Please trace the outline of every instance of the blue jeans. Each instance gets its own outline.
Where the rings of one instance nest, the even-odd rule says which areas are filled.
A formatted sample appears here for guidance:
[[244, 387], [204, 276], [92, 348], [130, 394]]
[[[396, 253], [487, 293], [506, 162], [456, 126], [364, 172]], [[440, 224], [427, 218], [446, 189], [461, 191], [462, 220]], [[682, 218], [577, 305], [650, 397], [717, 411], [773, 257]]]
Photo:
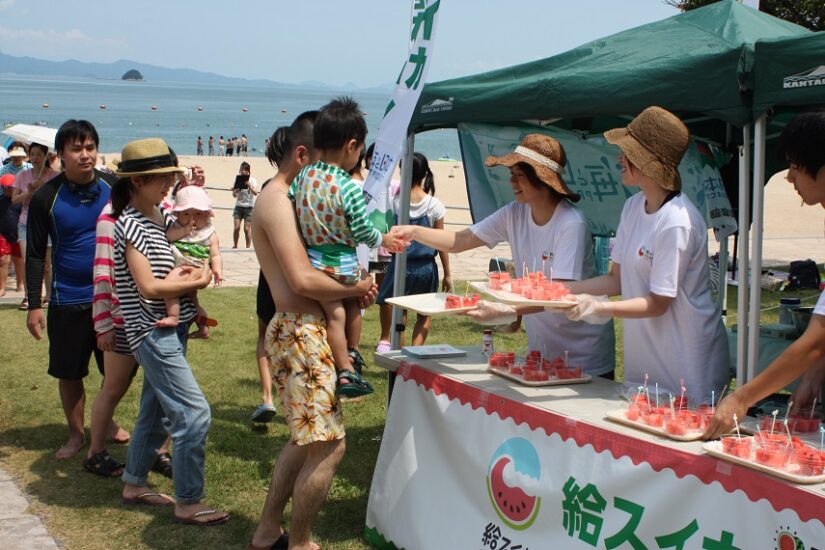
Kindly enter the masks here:
[[125, 482], [140, 486], [146, 485], [147, 475], [156, 458], [157, 453], [169, 433], [172, 437], [174, 448], [172, 463], [174, 476], [175, 500], [182, 504], [196, 503], [202, 499], [204, 492], [205, 443], [211, 420], [210, 408], [185, 358], [188, 322], [175, 328], [155, 328], [143, 339], [134, 356], [145, 371], [139, 412], [128, 449], [127, 464], [122, 478]]

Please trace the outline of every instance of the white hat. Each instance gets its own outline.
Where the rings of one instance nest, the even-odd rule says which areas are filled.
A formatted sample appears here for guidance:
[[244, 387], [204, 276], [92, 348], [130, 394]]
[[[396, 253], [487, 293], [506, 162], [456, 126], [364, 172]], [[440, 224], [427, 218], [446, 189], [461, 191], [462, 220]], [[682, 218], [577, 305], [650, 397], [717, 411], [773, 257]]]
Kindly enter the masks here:
[[8, 157], [12, 158], [15, 157], [20, 157], [24, 158], [28, 156], [26, 152], [23, 148], [18, 146], [11, 149], [8, 153]]

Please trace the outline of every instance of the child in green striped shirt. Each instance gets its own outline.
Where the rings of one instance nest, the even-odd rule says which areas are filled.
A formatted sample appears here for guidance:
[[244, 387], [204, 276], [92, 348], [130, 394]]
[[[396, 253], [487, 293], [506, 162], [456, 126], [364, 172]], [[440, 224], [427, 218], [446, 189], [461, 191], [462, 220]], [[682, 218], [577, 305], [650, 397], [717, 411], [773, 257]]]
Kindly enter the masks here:
[[[380, 245], [391, 250], [403, 249], [403, 244], [388, 234], [382, 234], [367, 217], [365, 201], [361, 189], [352, 181], [348, 172], [357, 162], [364, 147], [367, 129], [357, 103], [347, 96], [332, 101], [319, 111], [314, 127], [314, 145], [319, 154], [320, 160], [303, 168], [291, 185], [290, 192], [312, 266], [345, 284], [354, 284], [361, 278], [361, 269], [356, 256], [356, 246], [361, 243], [373, 248]], [[359, 370], [363, 361], [357, 351], [361, 330], [361, 313], [357, 300], [320, 302], [326, 316], [327, 338], [338, 373], [338, 393], [351, 398], [372, 393], [373, 389], [352, 366], [353, 361]]]

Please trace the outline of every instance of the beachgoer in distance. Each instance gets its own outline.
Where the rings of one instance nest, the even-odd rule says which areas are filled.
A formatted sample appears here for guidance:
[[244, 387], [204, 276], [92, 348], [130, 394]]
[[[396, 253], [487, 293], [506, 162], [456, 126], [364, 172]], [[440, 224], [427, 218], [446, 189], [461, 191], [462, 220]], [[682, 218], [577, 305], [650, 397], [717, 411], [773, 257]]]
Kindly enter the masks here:
[[[95, 227], [98, 216], [109, 200], [111, 186], [95, 170], [99, 140], [96, 130], [87, 120], [67, 120], [58, 130], [54, 144], [63, 166], [63, 173], [42, 185], [31, 198], [27, 223], [26, 282], [29, 304], [26, 323], [29, 331], [37, 340], [42, 339], [42, 330], [47, 329], [49, 341], [49, 374], [59, 380], [60, 395], [69, 430], [69, 440], [55, 453], [58, 459], [73, 457], [84, 445], [84, 424], [85, 394], [83, 378], [88, 374], [89, 359], [94, 352], [99, 371], [104, 374], [102, 352], [97, 348], [92, 315], [93, 289], [93, 263], [95, 252]], [[52, 299], [47, 320], [42, 309], [41, 292], [49, 237], [52, 243]]]
[[[203, 503], [204, 487], [205, 444], [211, 418], [210, 408], [185, 358], [188, 326], [196, 314], [195, 305], [187, 294], [210, 285], [212, 273], [205, 261], [201, 269], [190, 266], [174, 268], [174, 257], [164, 229], [171, 220], [158, 206], [172, 187], [182, 169], [175, 166], [167, 145], [162, 139], [152, 138], [129, 142], [123, 150], [112, 195], [113, 216], [117, 219], [115, 230], [115, 282], [122, 309], [128, 343], [135, 357], [145, 372], [138, 416], [133, 431], [124, 472], [122, 496], [124, 504], [142, 504], [156, 506], [174, 506], [174, 522], [205, 526], [226, 523], [230, 514], [210, 508]], [[174, 443], [175, 452], [173, 456], [175, 499], [150, 490], [147, 485], [147, 474], [167, 433], [167, 427]], [[181, 301], [180, 324], [176, 328], [155, 326], [167, 314], [164, 298], [179, 297]]]
[[[592, 238], [583, 214], [572, 205], [580, 198], [571, 191], [562, 178], [566, 161], [566, 154], [561, 144], [552, 137], [539, 134], [526, 135], [513, 152], [501, 157], [487, 157], [486, 166], [503, 166], [509, 168], [513, 201], [467, 229], [457, 232], [412, 226], [397, 226], [394, 230], [404, 234], [406, 238], [436, 249], [458, 253], [485, 245], [491, 248], [501, 242], [509, 242], [518, 276], [526, 275], [525, 270], [543, 272], [547, 278], [568, 282], [592, 276], [596, 273], [593, 252]], [[524, 318], [528, 349], [554, 357], [567, 351], [570, 365], [581, 367], [592, 375], [611, 376], [614, 368], [614, 333], [612, 325], [596, 326], [570, 321], [559, 315], [534, 307], [514, 307], [482, 300], [469, 315], [486, 324], [511, 324], [520, 313]]]
[[225, 155], [225, 141], [223, 136], [219, 136], [219, 142], [218, 140], [219, 146], [219, 156], [222, 156], [221, 157]]
[[[409, 224], [443, 231], [446, 210], [442, 202], [435, 197], [435, 180], [426, 157], [416, 151], [413, 156], [412, 180], [410, 193]], [[443, 292], [449, 292], [453, 290], [448, 252], [440, 251], [414, 241], [407, 249], [407, 253], [404, 295], [424, 294], [438, 291], [439, 275], [435, 257], [437, 253], [440, 257], [444, 272], [441, 288]], [[386, 299], [394, 295], [394, 275], [396, 268], [396, 256], [393, 256], [390, 267], [380, 287], [377, 303], [384, 306]], [[415, 346], [424, 344], [430, 329], [430, 317], [417, 314], [411, 344]], [[400, 197], [394, 197], [393, 202], [393, 211], [397, 222], [400, 211]], [[382, 326], [380, 341], [387, 341], [390, 337], [389, 326]], [[404, 309], [401, 325], [406, 325], [407, 313]], [[403, 333], [400, 345], [404, 346]]]
[[[613, 317], [623, 318], [624, 350], [624, 383], [627, 388], [656, 384], [663, 394], [680, 395], [684, 386], [686, 396], [695, 404], [709, 401], [713, 391], [719, 392], [729, 379], [728, 346], [720, 311], [711, 295], [707, 251], [707, 229], [704, 217], [681, 191], [681, 181], [677, 167], [689, 145], [690, 131], [675, 115], [659, 107], [648, 107], [625, 127], [609, 130], [604, 134], [607, 141], [618, 146], [623, 185], [640, 187], [641, 191], [628, 199], [623, 207], [612, 252], [612, 267], [607, 275], [569, 284], [571, 293], [577, 295], [578, 304], [566, 312], [569, 319], [603, 323]], [[619, 296], [623, 298], [617, 301], [599, 300], [593, 296]]]
[[232, 157], [235, 150], [235, 139], [233, 136], [232, 138], [228, 138], [226, 144], [226, 156], [231, 157]]
[[6, 284], [9, 272], [9, 266], [13, 257], [17, 276], [18, 291], [22, 290], [21, 280], [22, 274], [20, 256], [20, 246], [18, 240], [18, 222], [21, 206], [12, 202], [13, 187], [16, 177], [8, 173], [0, 177], [0, 296], [4, 296], [6, 292]]
[[[314, 146], [318, 153], [319, 160], [301, 170], [290, 187], [290, 197], [294, 199], [296, 211], [311, 262], [314, 267], [345, 284], [353, 284], [360, 280], [361, 272], [355, 248], [359, 243], [374, 247], [381, 244], [390, 249], [398, 249], [403, 245], [390, 234], [382, 235], [368, 218], [362, 190], [352, 182], [348, 172], [356, 163], [364, 147], [367, 128], [358, 104], [349, 97], [343, 97], [332, 101], [320, 109], [314, 125]], [[361, 313], [356, 300], [338, 301], [321, 300], [321, 305], [325, 314], [329, 344], [339, 375], [339, 392], [349, 398], [372, 393], [373, 389], [357, 372], [363, 367], [363, 360], [357, 352], [361, 330]]]
[[298, 549], [318, 549], [317, 545], [309, 541], [311, 527], [328, 492], [335, 472], [345, 452], [343, 416], [340, 403], [335, 393], [336, 373], [327, 342], [323, 311], [317, 300], [338, 300], [361, 297], [363, 308], [374, 300], [377, 289], [368, 276], [354, 285], [344, 285], [312, 267], [296, 224], [295, 207], [287, 196], [292, 175], [315, 160], [312, 123], [315, 113], [298, 116], [288, 133], [283, 162], [278, 173], [261, 193], [259, 208], [253, 220], [253, 233], [256, 254], [278, 308], [268, 327], [266, 341], [273, 377], [290, 428], [290, 440], [282, 449], [275, 464], [269, 489], [250, 548], [287, 547], [281, 526], [284, 508], [293, 496], [288, 547]]
[[208, 156], [214, 156], [214, 137], [210, 135], [208, 139]]
[[[261, 391], [261, 403], [253, 412], [250, 419], [254, 422], [263, 423], [270, 422], [274, 417], [277, 410], [272, 398], [272, 379], [265, 347], [265, 335], [267, 327], [277, 310], [267, 283], [262, 271], [260, 269], [256, 296], [256, 312], [258, 319], [258, 336], [256, 346], [256, 359]], [[279, 173], [287, 168], [284, 163], [286, 142], [289, 126], [284, 126], [278, 128], [267, 141], [266, 156], [271, 165], [277, 166]], [[285, 172], [283, 177], [288, 177], [290, 182], [297, 174], [297, 170], [291, 176]], [[266, 187], [273, 179], [265, 181], [261, 189]], [[314, 111], [306, 115], [314, 120]]]
[[239, 175], [248, 177], [240, 189], [233, 186], [232, 193], [236, 200], [235, 206], [233, 212], [234, 227], [233, 230], [233, 249], [237, 249], [242, 221], [245, 240], [246, 248], [250, 248], [252, 244], [251, 230], [252, 214], [254, 206], [255, 197], [259, 192], [257, 180], [251, 176], [251, 167], [249, 163], [245, 161], [241, 163], [239, 170]]
[[196, 152], [197, 156], [203, 156], [204, 148], [204, 144], [201, 136], [198, 136], [196, 144]]
[[[821, 406], [821, 393], [825, 379], [825, 291], [818, 299], [809, 323], [802, 335], [796, 340], [764, 370], [753, 379], [723, 399], [717, 408], [711, 424], [704, 434], [704, 438], [716, 438], [730, 431], [734, 425], [734, 413], [740, 419], [745, 418], [749, 407], [783, 388], [802, 375], [802, 380], [792, 396], [794, 410], [810, 409], [818, 398]], [[800, 113], [785, 127], [779, 139], [778, 155], [790, 164], [786, 177], [807, 206], [818, 204], [825, 209], [825, 112]], [[816, 412], [811, 410], [810, 415], [816, 418]]]

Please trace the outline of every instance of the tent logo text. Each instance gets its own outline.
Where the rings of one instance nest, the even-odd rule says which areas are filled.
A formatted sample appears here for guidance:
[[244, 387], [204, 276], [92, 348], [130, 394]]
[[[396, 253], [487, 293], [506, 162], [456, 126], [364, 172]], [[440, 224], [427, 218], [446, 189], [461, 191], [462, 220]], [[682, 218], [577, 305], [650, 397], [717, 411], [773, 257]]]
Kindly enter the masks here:
[[825, 85], [825, 65], [822, 65], [795, 75], [783, 78], [783, 89], [790, 89]]
[[422, 105], [421, 109], [421, 113], [424, 114], [448, 111], [452, 110], [453, 106], [453, 98], [451, 97], [446, 100], [440, 99], [436, 99], [426, 104]]

